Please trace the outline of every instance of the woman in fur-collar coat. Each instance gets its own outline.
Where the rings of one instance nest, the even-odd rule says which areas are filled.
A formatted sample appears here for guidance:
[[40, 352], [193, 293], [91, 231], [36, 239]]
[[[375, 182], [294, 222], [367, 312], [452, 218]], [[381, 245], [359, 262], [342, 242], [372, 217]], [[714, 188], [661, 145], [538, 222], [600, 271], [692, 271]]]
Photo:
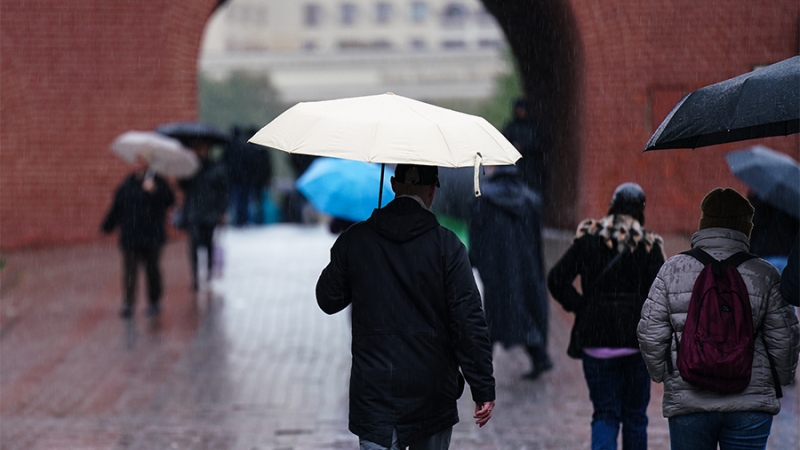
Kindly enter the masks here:
[[[617, 437], [621, 425], [624, 450], [647, 448], [647, 407], [650, 395], [650, 378], [639, 350], [636, 330], [642, 306], [651, 285], [665, 259], [662, 238], [653, 232], [643, 229], [645, 196], [640, 186], [634, 183], [624, 183], [615, 190], [608, 214], [600, 220], [588, 219], [580, 223], [572, 245], [548, 274], [548, 287], [552, 295], [566, 311], [573, 312], [576, 316], [567, 353], [573, 358], [582, 359], [584, 372], [594, 410], [592, 420], [592, 448], [616, 448]], [[574, 287], [573, 282], [580, 275], [581, 293]]]

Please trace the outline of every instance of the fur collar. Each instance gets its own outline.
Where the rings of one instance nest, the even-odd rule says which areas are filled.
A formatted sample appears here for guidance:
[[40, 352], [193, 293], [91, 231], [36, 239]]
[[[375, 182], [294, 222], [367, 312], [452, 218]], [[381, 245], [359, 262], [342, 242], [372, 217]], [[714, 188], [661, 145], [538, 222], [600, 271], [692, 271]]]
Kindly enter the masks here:
[[575, 236], [576, 240], [586, 235], [593, 235], [601, 237], [609, 248], [616, 248], [619, 253], [627, 249], [633, 251], [642, 243], [648, 253], [652, 250], [656, 242], [663, 253], [663, 238], [650, 230], [643, 229], [638, 221], [629, 215], [618, 214], [606, 216], [599, 220], [591, 219], [585, 219], [579, 225]]

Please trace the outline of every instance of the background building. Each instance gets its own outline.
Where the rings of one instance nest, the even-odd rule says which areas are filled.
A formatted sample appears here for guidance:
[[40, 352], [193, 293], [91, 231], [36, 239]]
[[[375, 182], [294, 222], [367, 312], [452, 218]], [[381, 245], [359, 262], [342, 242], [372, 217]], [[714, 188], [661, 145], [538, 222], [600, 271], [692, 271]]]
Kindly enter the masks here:
[[267, 74], [283, 100], [288, 103], [381, 93], [389, 91], [419, 99], [446, 100], [481, 100], [491, 96], [496, 75], [511, 70], [502, 52], [506, 47], [504, 35], [493, 17], [478, 0], [430, 0], [418, 1], [396, 0], [369, 0], [289, 2], [278, 0], [231, 0], [221, 7], [210, 21], [204, 39], [200, 62], [201, 73], [216, 78], [223, 78], [234, 71]]

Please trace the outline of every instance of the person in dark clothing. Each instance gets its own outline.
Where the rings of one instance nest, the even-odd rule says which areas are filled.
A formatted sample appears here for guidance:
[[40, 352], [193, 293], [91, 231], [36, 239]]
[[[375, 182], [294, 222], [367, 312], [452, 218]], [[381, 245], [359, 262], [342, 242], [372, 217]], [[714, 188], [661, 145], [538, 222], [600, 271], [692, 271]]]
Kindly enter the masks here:
[[523, 98], [518, 98], [513, 104], [513, 118], [503, 127], [503, 135], [515, 146], [523, 157], [516, 163], [525, 184], [545, 198], [547, 182], [547, 151], [550, 144], [546, 134], [540, 124], [531, 117], [527, 101]]
[[[644, 219], [645, 195], [638, 183], [624, 183], [615, 190], [608, 214], [600, 220], [587, 219], [580, 224], [572, 244], [548, 274], [548, 286], [553, 297], [565, 310], [576, 314], [567, 354], [583, 361], [583, 368], [594, 410], [592, 418], [592, 449], [615, 449], [621, 423], [623, 448], [627, 450], [647, 449], [647, 410], [650, 397], [650, 377], [638, 347], [636, 331], [642, 307], [652, 283], [665, 259], [662, 238], [651, 231], [643, 229]], [[572, 284], [580, 276], [581, 294]]]
[[338, 237], [331, 250], [331, 261], [320, 275], [316, 289], [317, 304], [325, 313], [334, 314], [352, 304], [352, 365], [350, 383], [349, 430], [359, 436], [361, 450], [405, 448], [439, 450], [448, 448], [453, 425], [458, 422], [457, 400], [463, 391], [465, 377], [476, 405], [474, 418], [479, 426], [485, 425], [492, 416], [495, 396], [491, 348], [478, 290], [470, 266], [466, 249], [455, 234], [441, 226], [430, 209], [438, 182], [437, 167], [400, 164], [390, 182], [397, 197], [382, 209], [376, 209], [368, 220], [354, 224]]
[[800, 221], [791, 215], [777, 208], [752, 193], [747, 198], [755, 209], [753, 220], [753, 227], [750, 238], [750, 251], [766, 260], [780, 271], [785, 267], [791, 246], [800, 227]]
[[787, 259], [787, 263], [781, 274], [781, 283], [780, 287], [781, 293], [785, 300], [790, 304], [796, 307], [800, 307], [800, 285], [798, 287], [800, 275], [800, 232], [798, 232], [793, 245]]
[[546, 291], [541, 226], [541, 200], [537, 193], [523, 185], [515, 166], [490, 166], [486, 168], [488, 176], [482, 187], [482, 194], [473, 205], [470, 233], [470, 258], [473, 266], [477, 268], [484, 285], [484, 304], [491, 342], [500, 342], [506, 348], [516, 345], [524, 345], [531, 359], [533, 369], [523, 377], [534, 380], [553, 366], [547, 351], [548, 319], [548, 300]]
[[[233, 225], [242, 226], [248, 223], [262, 224], [264, 220], [263, 203], [264, 190], [271, 183], [272, 175], [272, 167], [270, 155], [266, 150], [256, 145], [247, 142], [249, 138], [255, 134], [258, 130], [234, 127], [232, 131], [232, 137], [225, 150], [223, 158], [229, 173], [231, 200], [233, 204]], [[251, 202], [255, 206], [253, 216], [249, 215]]]
[[196, 153], [201, 162], [201, 167], [197, 173], [191, 177], [179, 180], [179, 184], [185, 195], [182, 211], [182, 221], [190, 236], [190, 259], [192, 274], [192, 289], [196, 291], [199, 287], [198, 260], [198, 249], [205, 249], [207, 256], [207, 275], [210, 280], [214, 261], [213, 240], [216, 226], [224, 222], [229, 200], [229, 182], [226, 169], [223, 163], [214, 163], [210, 158], [210, 151], [211, 143], [202, 139], [197, 139], [186, 143]]
[[101, 226], [103, 233], [111, 233], [116, 227], [120, 227], [119, 243], [123, 258], [123, 306], [120, 312], [122, 318], [132, 318], [135, 300], [139, 266], [144, 265], [147, 280], [149, 304], [147, 314], [152, 317], [159, 315], [161, 310], [162, 280], [159, 265], [161, 250], [166, 240], [164, 224], [167, 209], [173, 205], [175, 198], [171, 188], [162, 177], [147, 171], [147, 162], [140, 158], [135, 172], [126, 178], [116, 191], [113, 202]]

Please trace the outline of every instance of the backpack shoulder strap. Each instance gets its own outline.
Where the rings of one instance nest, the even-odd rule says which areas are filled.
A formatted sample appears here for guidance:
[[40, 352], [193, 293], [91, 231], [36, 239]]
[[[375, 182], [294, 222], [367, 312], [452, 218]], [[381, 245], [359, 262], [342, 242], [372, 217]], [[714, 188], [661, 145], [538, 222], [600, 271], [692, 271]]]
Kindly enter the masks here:
[[737, 267], [746, 261], [751, 259], [758, 258], [758, 256], [754, 254], [742, 251], [734, 254], [724, 260], [725, 263], [733, 266]]
[[694, 247], [687, 251], [681, 252], [681, 254], [689, 255], [693, 257], [699, 261], [705, 266], [713, 263], [718, 261], [710, 255], [699, 247]]

